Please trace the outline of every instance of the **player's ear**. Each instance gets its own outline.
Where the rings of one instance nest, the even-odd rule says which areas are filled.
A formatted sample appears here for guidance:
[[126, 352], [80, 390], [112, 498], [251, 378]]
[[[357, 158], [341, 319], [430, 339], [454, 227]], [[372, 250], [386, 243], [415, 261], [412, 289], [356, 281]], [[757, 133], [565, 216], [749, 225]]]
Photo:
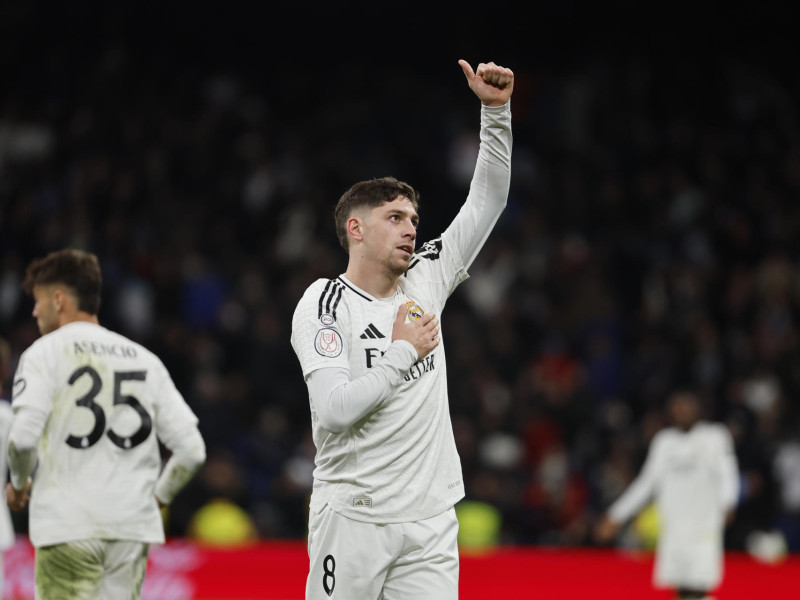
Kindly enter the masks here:
[[65, 305], [66, 295], [62, 289], [58, 288], [54, 290], [51, 298], [53, 306], [57, 312], [61, 312]]
[[53, 293], [52, 299], [53, 305], [57, 312], [61, 312], [67, 309], [70, 304], [75, 305], [76, 301], [73, 296], [71, 296], [69, 292], [61, 288], [57, 288]]
[[348, 236], [357, 241], [363, 241], [363, 222], [358, 216], [353, 216], [348, 219], [346, 226]]

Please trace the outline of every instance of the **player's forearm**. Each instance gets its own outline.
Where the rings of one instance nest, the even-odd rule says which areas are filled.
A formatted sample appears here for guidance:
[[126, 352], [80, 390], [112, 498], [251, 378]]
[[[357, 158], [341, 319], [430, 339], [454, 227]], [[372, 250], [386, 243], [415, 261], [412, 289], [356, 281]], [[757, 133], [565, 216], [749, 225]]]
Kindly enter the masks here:
[[511, 115], [510, 102], [502, 106], [498, 107], [481, 106], [481, 119], [479, 159], [482, 158], [492, 165], [498, 168], [500, 173], [505, 174], [507, 180], [510, 173], [512, 144]]
[[205, 461], [206, 457], [205, 444], [197, 428], [193, 427], [180, 437], [180, 443], [171, 448], [172, 454], [156, 483], [155, 490], [155, 496], [163, 504], [169, 504], [183, 487], [188, 483]]
[[640, 476], [629, 486], [619, 499], [612, 504], [608, 511], [608, 515], [611, 520], [616, 523], [623, 523], [627, 521], [640, 511], [645, 505], [652, 495], [652, 486], [648, 478]]
[[509, 191], [512, 141], [510, 103], [500, 107], [482, 107], [481, 114], [480, 149], [467, 200], [445, 234], [453, 239], [458, 249], [465, 267], [469, 267], [488, 236], [506, 205]]
[[22, 490], [33, 471], [37, 460], [37, 452], [36, 448], [19, 450], [16, 446], [13, 439], [10, 439], [8, 447], [8, 459], [11, 485], [17, 490]]
[[391, 394], [417, 359], [417, 352], [410, 343], [398, 340], [391, 344], [384, 355], [363, 376], [350, 380], [347, 371], [337, 369], [322, 369], [312, 372], [308, 380], [309, 393], [315, 408], [317, 416], [322, 427], [334, 433], [341, 433], [378, 408]]
[[46, 412], [27, 407], [15, 410], [15, 416], [9, 433], [8, 450], [8, 461], [12, 486], [17, 490], [23, 489], [36, 464], [38, 441], [42, 434], [48, 416]]

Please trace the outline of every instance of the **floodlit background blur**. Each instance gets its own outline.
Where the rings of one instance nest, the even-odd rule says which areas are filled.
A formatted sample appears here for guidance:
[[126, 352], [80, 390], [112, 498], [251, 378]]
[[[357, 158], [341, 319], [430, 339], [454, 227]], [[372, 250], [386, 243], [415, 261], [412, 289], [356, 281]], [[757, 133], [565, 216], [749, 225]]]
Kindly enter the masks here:
[[[700, 389], [710, 417], [727, 423], [733, 434], [743, 482], [737, 519], [726, 535], [729, 549], [744, 549], [753, 532], [781, 530], [791, 550], [800, 551], [800, 76], [789, 60], [798, 52], [780, 11], [746, 5], [690, 12], [671, 4], [626, 13], [620, 3], [565, 2], [553, 7], [501, 1], [437, 11], [422, 3], [266, 3], [259, 9], [236, 3], [196, 5], [146, 2], [33, 1], [0, 3], [0, 335], [10, 343], [11, 361], [1, 380], [7, 393], [19, 354], [39, 335], [19, 283], [29, 260], [69, 245], [98, 253], [105, 278], [101, 323], [150, 347], [162, 358], [197, 416], [208, 447], [208, 462], [167, 514], [168, 534], [226, 541], [304, 537], [314, 455], [305, 385], [289, 343], [291, 312], [309, 282], [343, 272], [346, 262], [333, 231], [332, 209], [340, 194], [354, 181], [391, 174], [412, 184], [422, 193], [420, 238], [436, 237], [453, 217], [466, 194], [476, 154], [479, 106], [455, 61], [494, 61], [515, 70], [513, 180], [508, 207], [464, 284], [451, 299], [444, 320], [453, 426], [464, 469], [467, 497], [462, 517], [475, 544], [592, 545], [591, 525], [638, 471], [652, 435], [665, 424], [661, 406], [672, 388], [689, 384]], [[651, 544], [658, 526], [648, 512], [629, 531], [629, 544]], [[23, 534], [27, 515], [14, 522]]]

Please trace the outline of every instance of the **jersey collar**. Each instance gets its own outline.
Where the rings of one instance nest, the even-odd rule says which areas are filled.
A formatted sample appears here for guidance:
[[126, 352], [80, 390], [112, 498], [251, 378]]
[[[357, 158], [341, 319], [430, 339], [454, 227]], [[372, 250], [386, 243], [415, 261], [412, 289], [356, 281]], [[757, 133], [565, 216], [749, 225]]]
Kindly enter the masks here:
[[343, 274], [338, 276], [337, 280], [359, 296], [368, 301], [384, 302], [391, 301], [401, 291], [399, 286], [393, 295], [387, 298], [377, 298], [360, 288], [353, 283]]

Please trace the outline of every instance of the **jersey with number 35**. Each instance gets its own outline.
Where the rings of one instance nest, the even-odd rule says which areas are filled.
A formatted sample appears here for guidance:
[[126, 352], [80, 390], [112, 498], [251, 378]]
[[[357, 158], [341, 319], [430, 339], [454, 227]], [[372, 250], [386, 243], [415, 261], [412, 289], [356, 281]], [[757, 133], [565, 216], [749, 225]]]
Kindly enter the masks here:
[[75, 321], [39, 338], [22, 356], [15, 376], [12, 407], [15, 411], [27, 406], [49, 414], [38, 448], [38, 461], [30, 503], [30, 537], [36, 547], [81, 539], [120, 539], [156, 543], [164, 542], [163, 524], [153, 491], [161, 466], [158, 438], [168, 446], [196, 424], [197, 419], [174, 385], [165, 367], [155, 355], [140, 345], [97, 324]]

